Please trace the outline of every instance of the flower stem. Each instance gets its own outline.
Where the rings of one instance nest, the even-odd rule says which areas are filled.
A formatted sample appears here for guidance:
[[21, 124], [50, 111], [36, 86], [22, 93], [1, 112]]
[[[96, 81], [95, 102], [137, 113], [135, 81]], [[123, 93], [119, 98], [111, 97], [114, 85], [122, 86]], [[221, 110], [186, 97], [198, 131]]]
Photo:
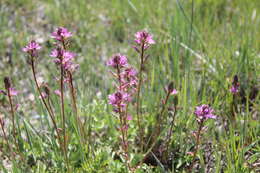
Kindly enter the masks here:
[[66, 142], [67, 144], [66, 135], [66, 127], [65, 125], [66, 121], [65, 117], [64, 102], [64, 89], [63, 91], [64, 87], [64, 69], [62, 65], [62, 59], [61, 57], [60, 73], [60, 84], [61, 98], [60, 96], [61, 100], [61, 109], [62, 119], [62, 123], [63, 139], [63, 144], [65, 160], [67, 165], [68, 170], [69, 168], [69, 166], [67, 152], [67, 146]]
[[[125, 129], [127, 124], [126, 123], [127, 109], [128, 105], [126, 105], [126, 110], [124, 111], [122, 111], [120, 103], [119, 103], [117, 107], [118, 107], [119, 112], [120, 126], [120, 131], [122, 136], [122, 140], [123, 146], [122, 146], [124, 151], [125, 163], [126, 167], [130, 172], [131, 168], [131, 167], [129, 163], [129, 159], [128, 146], [127, 129]], [[119, 85], [119, 90], [121, 91], [123, 90], [122, 87], [123, 84], [121, 78], [121, 71], [119, 66], [117, 65], [117, 78]]]
[[189, 168], [190, 172], [193, 167], [195, 163], [196, 156], [199, 148], [200, 140], [200, 136], [203, 126], [204, 120], [201, 120], [199, 123], [199, 127], [198, 131], [196, 135], [196, 141], [195, 152], [193, 153], [193, 157], [192, 162]]
[[18, 146], [18, 144], [16, 138], [16, 133], [15, 120], [15, 116], [13, 104], [11, 96], [10, 89], [8, 89], [7, 92], [9, 103], [11, 108], [12, 124], [13, 128], [12, 132], [13, 136], [17, 149], [19, 149]]
[[169, 145], [171, 140], [173, 128], [176, 115], [177, 110], [177, 106], [178, 105], [174, 104], [174, 112], [171, 123], [169, 132], [168, 133], [166, 140], [167, 141], [166, 146], [166, 151], [168, 155], [168, 153]]
[[48, 105], [44, 98], [40, 89], [40, 87], [36, 77], [35, 66], [34, 61], [32, 56], [31, 58], [31, 65], [33, 76], [36, 86], [37, 89], [39, 94], [40, 94], [41, 99], [44, 104], [44, 107], [45, 105], [47, 111], [49, 114], [51, 119], [54, 126], [54, 128], [57, 134], [60, 146], [62, 144], [61, 141], [60, 135], [58, 129], [54, 116], [54, 114], [51, 109]]
[[136, 110], [137, 116], [137, 120], [139, 131], [141, 143], [141, 151], [145, 150], [144, 149], [144, 143], [143, 139], [144, 133], [143, 128], [141, 126], [141, 116], [142, 112], [140, 111], [140, 107], [142, 107], [141, 99], [140, 97], [142, 82], [143, 78], [142, 80], [143, 75], [142, 75], [144, 63], [144, 42], [141, 47], [140, 59], [139, 76], [139, 80], [137, 88], [137, 105]]

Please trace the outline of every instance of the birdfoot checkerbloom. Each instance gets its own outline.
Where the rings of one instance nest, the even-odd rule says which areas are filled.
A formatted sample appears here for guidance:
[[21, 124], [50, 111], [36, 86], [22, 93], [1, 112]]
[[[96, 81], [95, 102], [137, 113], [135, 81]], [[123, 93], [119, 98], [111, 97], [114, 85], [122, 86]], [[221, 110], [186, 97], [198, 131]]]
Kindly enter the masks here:
[[111, 59], [107, 61], [107, 65], [112, 67], [114, 68], [121, 67], [119, 68], [123, 67], [126, 67], [128, 64], [126, 56], [120, 54], [117, 54], [113, 55]]
[[204, 105], [198, 106], [197, 105], [195, 112], [194, 112], [198, 119], [200, 120], [215, 119], [216, 119], [216, 116], [213, 114], [214, 110], [208, 105], [202, 104]]
[[27, 53], [33, 57], [36, 57], [38, 52], [36, 51], [42, 48], [41, 47], [36, 41], [33, 40], [29, 42], [28, 45], [25, 46], [22, 50]]
[[52, 38], [53, 38], [58, 41], [63, 41], [68, 38], [72, 36], [72, 33], [67, 30], [67, 29], [63, 27], [60, 27], [56, 29], [52, 34]]
[[145, 31], [140, 31], [136, 33], [135, 36], [135, 43], [138, 43], [136, 44], [144, 48], [145, 50], [151, 46], [149, 45], [155, 44], [155, 41], [153, 40], [153, 36], [149, 33]]

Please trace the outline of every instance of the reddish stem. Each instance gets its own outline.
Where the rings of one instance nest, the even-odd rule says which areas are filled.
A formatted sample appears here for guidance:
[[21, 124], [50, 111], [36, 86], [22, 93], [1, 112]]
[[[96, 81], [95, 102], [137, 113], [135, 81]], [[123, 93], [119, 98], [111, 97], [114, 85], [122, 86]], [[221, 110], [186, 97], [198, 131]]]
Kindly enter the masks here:
[[143, 128], [141, 128], [141, 116], [142, 112], [140, 111], [140, 107], [142, 107], [141, 99], [140, 97], [142, 81], [143, 80], [142, 78], [142, 74], [144, 63], [144, 43], [142, 43], [140, 57], [141, 63], [140, 61], [139, 76], [139, 80], [137, 88], [137, 105], [136, 109], [137, 115], [137, 120], [140, 136], [141, 144], [141, 148], [142, 152], [144, 150], [143, 146], [144, 148], [144, 143], [143, 139], [144, 133]]

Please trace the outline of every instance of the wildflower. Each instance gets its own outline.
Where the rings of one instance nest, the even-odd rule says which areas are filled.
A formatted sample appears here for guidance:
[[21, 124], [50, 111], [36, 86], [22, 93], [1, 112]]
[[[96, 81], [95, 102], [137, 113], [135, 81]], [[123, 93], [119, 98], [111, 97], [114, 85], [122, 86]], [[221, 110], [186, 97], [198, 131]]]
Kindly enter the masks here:
[[232, 85], [230, 89], [230, 92], [234, 94], [238, 93], [239, 91], [239, 87], [240, 85], [238, 81], [238, 77], [236, 74], [233, 79]]
[[197, 106], [195, 112], [194, 112], [198, 119], [201, 120], [205, 120], [210, 118], [211, 119], [216, 119], [216, 116], [213, 114], [214, 110], [207, 105], [204, 104], [200, 106]]
[[28, 53], [29, 54], [33, 57], [36, 57], [37, 55], [37, 50], [41, 49], [41, 46], [35, 41], [33, 40], [29, 42], [28, 45], [27, 45], [22, 49], [23, 51]]
[[52, 57], [57, 58], [53, 61], [58, 65], [60, 65], [62, 62], [62, 65], [65, 70], [74, 71], [78, 68], [79, 65], [78, 64], [74, 64], [72, 61], [72, 60], [76, 55], [72, 52], [66, 51], [62, 49], [58, 48], [53, 50], [52, 51], [50, 55]]
[[174, 95], [178, 94], [178, 92], [175, 88], [174, 90], [173, 82], [172, 82], [168, 85], [167, 90], [167, 91], [170, 95]]
[[114, 106], [121, 106], [125, 105], [123, 103], [130, 100], [130, 98], [129, 94], [123, 92], [117, 91], [117, 92], [108, 96], [109, 100], [109, 104], [113, 105]]
[[136, 43], [141, 46], [144, 46], [144, 49], [147, 49], [151, 44], [155, 44], [155, 42], [152, 37], [153, 37], [152, 35], [145, 31], [140, 31], [136, 33], [135, 36], [136, 39], [135, 40]]
[[107, 61], [107, 65], [110, 66], [115, 67], [113, 68], [122, 67], [126, 67], [128, 62], [127, 59], [127, 57], [123, 55], [119, 54], [114, 54], [116, 55], [113, 55], [111, 59]]
[[39, 99], [44, 99], [48, 97], [48, 96], [45, 92], [41, 92], [41, 96], [40, 94]]
[[55, 32], [52, 33], [52, 38], [56, 39], [58, 41], [63, 41], [68, 38], [72, 36], [72, 33], [67, 30], [67, 29], [63, 27], [60, 27], [56, 29]]
[[13, 88], [9, 88], [10, 96], [16, 96], [19, 92]]
[[129, 121], [131, 121], [133, 119], [131, 115], [129, 115], [131, 114], [127, 115], [126, 119]]
[[60, 90], [55, 90], [54, 92], [57, 96], [61, 96], [61, 94]]
[[75, 57], [75, 53], [63, 50], [63, 49], [58, 48], [53, 50], [52, 51], [50, 55], [52, 57], [62, 59], [62, 60], [64, 63], [68, 61], [69, 61]]
[[128, 68], [127, 68], [122, 72], [122, 76], [124, 81], [124, 87], [122, 88], [125, 88], [127, 86], [136, 86], [138, 82], [137, 81], [137, 72], [134, 68], [130, 67]]
[[175, 89], [173, 89], [170, 94], [170, 95], [174, 95], [178, 94], [178, 91]]

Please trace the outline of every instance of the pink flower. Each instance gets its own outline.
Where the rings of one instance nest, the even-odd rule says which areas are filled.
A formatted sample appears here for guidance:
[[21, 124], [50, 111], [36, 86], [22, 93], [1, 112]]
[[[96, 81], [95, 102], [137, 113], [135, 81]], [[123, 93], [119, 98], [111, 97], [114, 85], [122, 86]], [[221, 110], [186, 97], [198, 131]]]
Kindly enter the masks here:
[[239, 86], [235, 85], [232, 85], [230, 89], [230, 92], [234, 94], [238, 93], [239, 91]]
[[41, 100], [43, 96], [43, 99], [47, 98], [48, 96], [45, 92], [41, 92], [41, 95], [39, 97]]
[[57, 96], [61, 96], [61, 94], [60, 90], [55, 90], [54, 92]]
[[128, 62], [126, 56], [119, 54], [115, 54], [117, 55], [113, 55], [111, 59], [107, 61], [107, 65], [110, 66], [115, 67], [113, 68], [122, 67], [126, 67]]
[[130, 100], [129, 99], [129, 95], [126, 93], [122, 93], [124, 92], [117, 91], [117, 92], [108, 96], [109, 100], [109, 104], [114, 105], [112, 106], [117, 106], [121, 104], [122, 102]]
[[65, 51], [59, 48], [55, 48], [57, 49], [53, 49], [51, 52], [50, 56], [55, 58], [62, 57], [63, 57], [63, 52]]
[[10, 95], [12, 96], [16, 96], [19, 92], [13, 88], [9, 88]]
[[239, 87], [240, 85], [238, 80], [238, 76], [236, 74], [233, 79], [232, 85], [230, 89], [230, 92], [234, 94], [238, 93], [239, 91]]
[[58, 48], [53, 50], [52, 51], [50, 55], [52, 57], [61, 59], [62, 57], [62, 61], [65, 63], [69, 61], [75, 57], [76, 55], [75, 53], [63, 50], [63, 49]]
[[170, 94], [171, 95], [177, 95], [178, 93], [179, 92], [175, 89], [173, 89]]
[[56, 29], [55, 32], [52, 33], [52, 38], [56, 39], [58, 41], [63, 41], [68, 38], [72, 36], [72, 33], [67, 30], [67, 29], [63, 27], [60, 27]]
[[127, 115], [127, 118], [125, 118], [129, 121], [131, 121], [133, 119], [131, 115]]
[[50, 55], [52, 57], [57, 58], [53, 61], [58, 65], [60, 65], [62, 61], [62, 65], [65, 70], [67, 70], [71, 71], [71, 72], [76, 70], [79, 66], [78, 64], [74, 64], [72, 61], [72, 59], [76, 56], [75, 53], [74, 53], [67, 51], [66, 51], [62, 49], [58, 48], [53, 50], [52, 51]]
[[27, 45], [22, 49], [23, 51], [28, 53], [29, 54], [34, 57], [37, 56], [37, 50], [41, 49], [41, 46], [35, 41], [33, 40], [29, 42], [28, 45]]
[[[8, 91], [9, 89], [10, 96], [16, 96], [19, 92], [13, 88], [9, 88]], [[2, 90], [0, 90], [0, 94], [1, 93], [5, 95], [9, 95], [8, 94], [6, 91]]]
[[118, 91], [117, 92], [108, 96], [109, 102], [109, 104], [113, 105], [114, 109], [114, 112], [119, 112], [121, 109], [121, 111], [125, 109], [126, 105], [127, 102], [131, 101], [131, 98], [129, 94], [127, 93], [122, 92]]
[[135, 78], [137, 74], [137, 72], [134, 68], [130, 67], [128, 69], [127, 67], [124, 71], [124, 74], [123, 74], [125, 78]]
[[135, 36], [136, 39], [135, 40], [136, 43], [141, 46], [144, 45], [144, 49], [147, 49], [151, 44], [155, 44], [155, 42], [152, 37], [153, 37], [152, 35], [145, 31], [140, 31], [136, 33]]
[[125, 89], [129, 88], [130, 87], [135, 87], [137, 85], [138, 81], [137, 79], [138, 79], [136, 75], [137, 75], [137, 71], [134, 68], [130, 67], [128, 68], [127, 68], [123, 71], [121, 75], [122, 77], [121, 76], [122, 82], [122, 88]]
[[207, 105], [204, 104], [200, 106], [197, 106], [195, 112], [194, 112], [198, 119], [201, 120], [205, 120], [210, 118], [211, 119], [216, 119], [216, 116], [213, 114], [214, 110]]

